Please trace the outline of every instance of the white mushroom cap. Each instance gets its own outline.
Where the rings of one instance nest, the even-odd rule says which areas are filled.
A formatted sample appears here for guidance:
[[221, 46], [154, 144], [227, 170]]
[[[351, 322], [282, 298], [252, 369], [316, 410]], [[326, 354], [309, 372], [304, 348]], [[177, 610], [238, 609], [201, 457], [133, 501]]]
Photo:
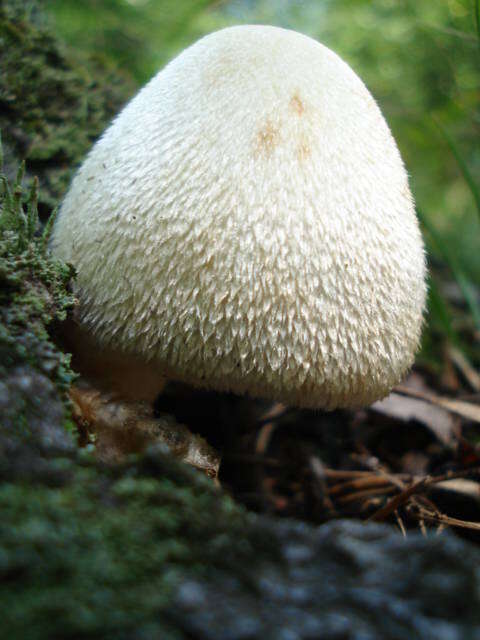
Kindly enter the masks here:
[[138, 93], [97, 142], [77, 174], [63, 204], [53, 235], [53, 252], [77, 267], [78, 322], [103, 346], [140, 357], [171, 377], [210, 388], [276, 399], [302, 406], [331, 408], [366, 405], [387, 394], [411, 366], [419, 342], [426, 293], [424, 249], [402, 160], [381, 111], [360, 79], [335, 53], [308, 37], [292, 31], [266, 26], [237, 26], [208, 35], [179, 55]]

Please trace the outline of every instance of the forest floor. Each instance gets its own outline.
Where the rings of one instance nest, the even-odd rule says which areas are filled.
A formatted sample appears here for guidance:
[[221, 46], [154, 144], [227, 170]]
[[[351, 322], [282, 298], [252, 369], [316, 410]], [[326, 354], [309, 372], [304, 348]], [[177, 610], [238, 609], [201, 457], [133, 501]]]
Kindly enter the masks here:
[[[280, 404], [197, 390], [171, 382], [157, 400], [154, 414], [160, 423], [187, 425], [181, 435], [159, 435], [171, 448], [173, 437], [178, 456], [185, 458], [185, 438], [190, 444], [190, 459], [206, 460], [205, 464], [196, 463], [239, 503], [256, 512], [298, 519], [318, 524], [338, 517], [394, 523], [405, 536], [410, 530], [419, 529], [427, 536], [451, 527], [461, 536], [480, 543], [480, 377], [458, 350], [451, 348], [445, 356], [447, 376], [439, 377], [426, 369], [415, 368], [406, 381], [385, 399], [364, 410], [324, 412], [291, 408]], [[96, 443], [102, 458], [110, 459], [119, 453], [110, 436], [105, 437], [105, 425], [100, 427], [77, 415], [81, 444]], [[141, 450], [151, 439], [122, 433], [121, 455]]]

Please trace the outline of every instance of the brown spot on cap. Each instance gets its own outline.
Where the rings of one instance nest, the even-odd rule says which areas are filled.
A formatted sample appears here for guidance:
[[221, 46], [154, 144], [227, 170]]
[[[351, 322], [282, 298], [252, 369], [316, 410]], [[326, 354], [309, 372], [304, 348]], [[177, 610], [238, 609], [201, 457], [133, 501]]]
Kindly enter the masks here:
[[290, 107], [298, 116], [302, 116], [305, 110], [305, 107], [301, 99], [298, 94], [299, 93], [295, 93], [292, 97], [290, 101]]
[[297, 156], [299, 160], [299, 161], [303, 161], [307, 159], [311, 154], [311, 150], [307, 142], [303, 141], [301, 141], [297, 148]]
[[256, 137], [257, 143], [257, 147], [259, 151], [264, 153], [271, 154], [273, 150], [278, 143], [279, 139], [279, 132], [277, 128], [268, 120], [263, 125], [259, 130]]

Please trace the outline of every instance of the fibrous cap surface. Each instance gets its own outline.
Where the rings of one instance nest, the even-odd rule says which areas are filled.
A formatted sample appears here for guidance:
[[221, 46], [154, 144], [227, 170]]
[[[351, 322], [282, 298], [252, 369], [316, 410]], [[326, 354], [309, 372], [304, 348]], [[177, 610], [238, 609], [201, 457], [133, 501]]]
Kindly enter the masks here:
[[218, 389], [274, 398], [312, 407], [363, 406], [386, 394], [411, 366], [420, 336], [425, 298], [425, 266], [424, 251], [404, 166], [381, 112], [360, 79], [336, 54], [310, 38], [288, 30], [262, 26], [240, 26], [213, 33], [187, 49], [146, 85], [119, 115], [92, 150], [79, 171], [64, 202], [54, 231], [53, 250], [78, 269], [79, 320], [101, 344], [139, 355], [176, 378]]

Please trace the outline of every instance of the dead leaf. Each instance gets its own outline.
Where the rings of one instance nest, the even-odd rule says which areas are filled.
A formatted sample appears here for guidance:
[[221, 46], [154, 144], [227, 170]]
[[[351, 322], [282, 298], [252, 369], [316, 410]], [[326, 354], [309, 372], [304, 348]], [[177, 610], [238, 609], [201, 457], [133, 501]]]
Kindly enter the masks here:
[[436, 483], [435, 487], [446, 490], [475, 499], [478, 502], [480, 502], [480, 484], [476, 481], [464, 478], [456, 478]]
[[468, 420], [480, 423], [480, 405], [460, 400], [452, 399], [436, 395], [430, 392], [416, 390], [404, 385], [401, 385], [394, 388], [396, 393], [425, 401], [431, 404], [445, 409]]
[[74, 407], [74, 416], [81, 432], [86, 433], [87, 440], [95, 444], [96, 455], [104, 462], [118, 462], [128, 454], [143, 452], [150, 444], [159, 443], [166, 445], [172, 454], [184, 462], [200, 470], [213, 479], [217, 479], [221, 457], [203, 438], [190, 432], [188, 428], [168, 416], [161, 418], [153, 418], [151, 405], [140, 402], [128, 402], [101, 392], [88, 386], [84, 387], [73, 386], [69, 391]]
[[434, 406], [423, 399], [406, 397], [397, 393], [392, 392], [388, 397], [373, 404], [371, 409], [386, 416], [407, 422], [415, 420], [423, 424], [429, 428], [441, 442], [447, 446], [453, 446], [454, 441], [455, 421], [451, 414], [446, 410], [442, 408]]

